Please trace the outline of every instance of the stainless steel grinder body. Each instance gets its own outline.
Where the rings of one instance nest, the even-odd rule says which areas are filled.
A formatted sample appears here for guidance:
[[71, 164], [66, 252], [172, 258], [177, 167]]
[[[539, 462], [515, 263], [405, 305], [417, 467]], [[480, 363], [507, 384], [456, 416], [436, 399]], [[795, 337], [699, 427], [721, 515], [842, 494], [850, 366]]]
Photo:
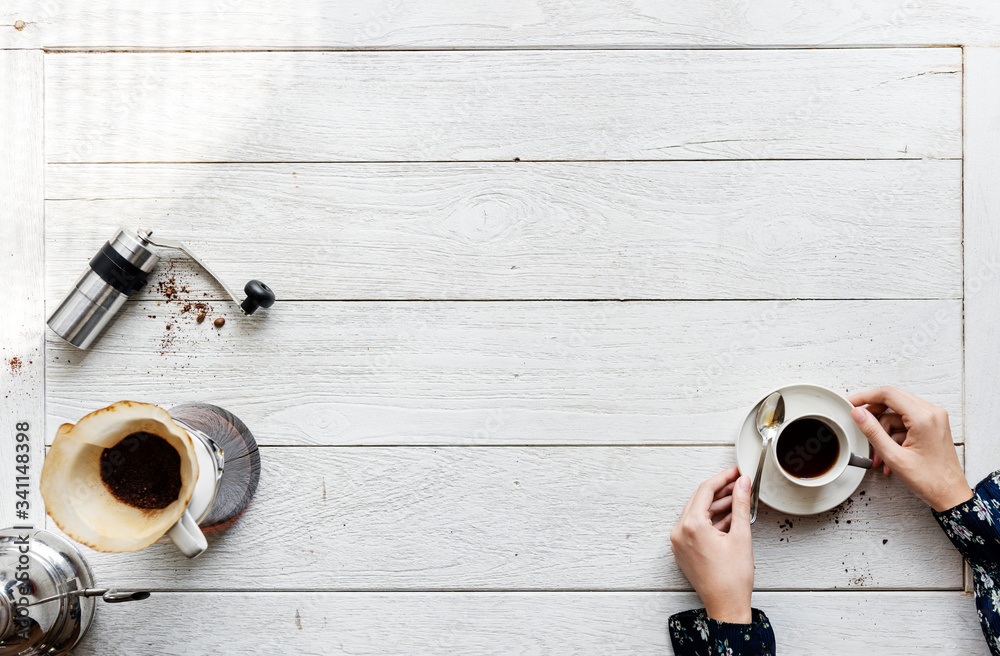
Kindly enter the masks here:
[[73, 289], [48, 319], [48, 325], [57, 335], [77, 348], [87, 349], [113, 319], [128, 297], [146, 285], [147, 277], [159, 260], [159, 256], [147, 248], [145, 243], [136, 233], [129, 230], [121, 229], [105, 244], [89, 263], [89, 267], [80, 278]]

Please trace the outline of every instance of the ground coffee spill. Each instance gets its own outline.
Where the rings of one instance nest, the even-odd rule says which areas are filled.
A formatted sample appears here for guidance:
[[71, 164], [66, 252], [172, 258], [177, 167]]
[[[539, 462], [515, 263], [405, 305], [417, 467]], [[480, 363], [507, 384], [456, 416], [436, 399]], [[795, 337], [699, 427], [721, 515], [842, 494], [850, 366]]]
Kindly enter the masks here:
[[141, 509], [163, 509], [178, 498], [181, 486], [180, 467], [180, 456], [176, 449], [161, 437], [147, 432], [137, 432], [129, 435], [112, 447], [104, 449], [101, 456], [101, 472], [102, 480], [113, 496], [123, 503]]

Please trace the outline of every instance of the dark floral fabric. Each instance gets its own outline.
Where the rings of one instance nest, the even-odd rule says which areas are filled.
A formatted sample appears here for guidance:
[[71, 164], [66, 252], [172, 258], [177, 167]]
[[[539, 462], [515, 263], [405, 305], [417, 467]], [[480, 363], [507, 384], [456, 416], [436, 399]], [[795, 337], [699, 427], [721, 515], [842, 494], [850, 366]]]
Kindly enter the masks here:
[[934, 515], [945, 532], [969, 564], [973, 572], [977, 608], [982, 629], [992, 654], [1000, 656], [1000, 470], [984, 479], [977, 485], [972, 499], [953, 508]]
[[668, 625], [671, 642], [675, 656], [775, 656], [775, 638], [768, 619], [764, 613], [757, 609], [752, 609], [752, 624], [738, 624], [722, 622], [708, 618], [704, 609], [699, 609], [681, 612], [670, 617]]

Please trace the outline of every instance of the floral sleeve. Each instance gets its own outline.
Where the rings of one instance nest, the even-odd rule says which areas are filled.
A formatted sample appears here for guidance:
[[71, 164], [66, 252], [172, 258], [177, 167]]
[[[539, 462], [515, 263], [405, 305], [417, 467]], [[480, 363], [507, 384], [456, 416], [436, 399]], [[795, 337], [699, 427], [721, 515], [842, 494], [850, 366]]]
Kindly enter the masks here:
[[775, 642], [774, 635], [767, 617], [763, 612], [757, 609], [752, 609], [752, 624], [737, 624], [721, 622], [708, 618], [704, 609], [684, 611], [669, 618], [669, 632], [675, 656], [775, 656]]
[[973, 572], [976, 600], [981, 626], [992, 654], [1000, 656], [1000, 470], [986, 478], [977, 485], [972, 499], [953, 508], [934, 515], [948, 536], [969, 564]]

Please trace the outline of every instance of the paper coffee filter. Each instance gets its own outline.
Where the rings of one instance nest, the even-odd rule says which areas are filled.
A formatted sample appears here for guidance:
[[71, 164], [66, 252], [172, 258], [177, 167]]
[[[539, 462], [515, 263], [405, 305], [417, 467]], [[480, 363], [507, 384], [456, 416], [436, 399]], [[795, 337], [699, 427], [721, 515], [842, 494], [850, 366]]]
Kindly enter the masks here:
[[[166, 411], [156, 405], [129, 401], [122, 401], [87, 415], [74, 424], [62, 424], [43, 463], [40, 487], [47, 512], [63, 532], [75, 540], [96, 550], [106, 552], [136, 551], [154, 543], [180, 519], [190, 500], [198, 474], [197, 459], [190, 436], [174, 422]], [[101, 476], [100, 458], [103, 450], [114, 446], [124, 438], [136, 432], [147, 432], [161, 437], [177, 450], [180, 457], [181, 488], [178, 499], [163, 509], [141, 509], [122, 503], [109, 492]]]

